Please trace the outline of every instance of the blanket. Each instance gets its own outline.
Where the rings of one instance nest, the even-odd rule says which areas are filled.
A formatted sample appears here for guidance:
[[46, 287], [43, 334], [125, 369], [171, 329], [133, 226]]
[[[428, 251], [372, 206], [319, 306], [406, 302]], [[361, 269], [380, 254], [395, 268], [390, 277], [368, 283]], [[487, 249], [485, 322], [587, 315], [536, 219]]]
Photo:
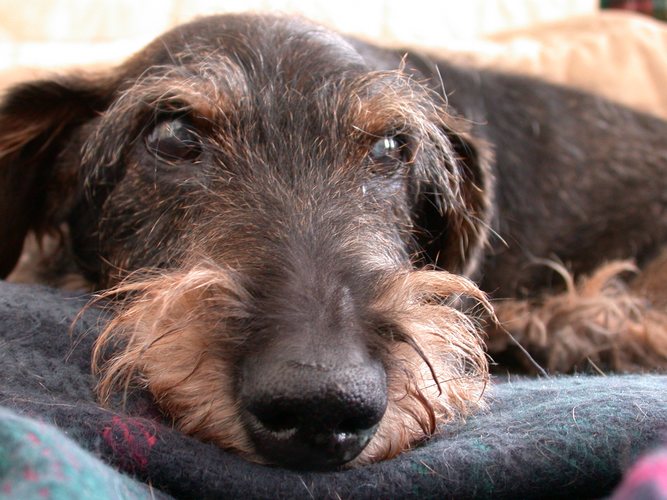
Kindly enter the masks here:
[[599, 497], [610, 493], [637, 456], [667, 440], [667, 375], [576, 376], [493, 381], [488, 389], [489, 409], [461, 423], [445, 426], [438, 436], [393, 460], [351, 470], [328, 472], [297, 472], [250, 463], [211, 444], [202, 443], [173, 429], [146, 396], [127, 408], [101, 408], [95, 401], [90, 365], [90, 353], [94, 337], [106, 317], [100, 310], [89, 307], [71, 329], [74, 318], [89, 299], [42, 287], [0, 283], [0, 408], [0, 495], [25, 498], [62, 490], [67, 498], [90, 498], [91, 487], [99, 498], [175, 497], [180, 498], [461, 498]]

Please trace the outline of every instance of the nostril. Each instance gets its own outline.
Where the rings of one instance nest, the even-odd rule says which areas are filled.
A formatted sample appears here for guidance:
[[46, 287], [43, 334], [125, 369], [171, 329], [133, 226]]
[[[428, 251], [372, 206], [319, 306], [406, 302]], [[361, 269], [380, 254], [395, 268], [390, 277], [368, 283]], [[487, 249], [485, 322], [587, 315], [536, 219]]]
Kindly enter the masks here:
[[365, 429], [370, 429], [378, 423], [379, 419], [372, 418], [367, 415], [358, 417], [348, 418], [340, 422], [337, 427], [337, 431], [343, 433], [355, 433]]
[[337, 372], [286, 378], [280, 377], [253, 387], [245, 386], [242, 396], [246, 411], [246, 427], [259, 453], [274, 463], [299, 468], [321, 469], [334, 467], [354, 459], [365, 447], [373, 436], [384, 414], [387, 404], [385, 370], [372, 370], [373, 376], [368, 376], [368, 371], [364, 371], [362, 376], [353, 370], [346, 373]]
[[354, 433], [374, 427], [383, 416], [386, 404], [386, 398], [380, 397], [372, 404], [360, 405], [358, 401], [351, 403], [347, 398], [305, 397], [300, 399], [283, 398], [276, 396], [267, 398], [263, 401], [254, 401], [247, 405], [247, 409], [263, 427], [270, 431], [277, 432], [298, 428], [303, 429], [311, 427], [315, 428], [322, 432]]
[[299, 422], [302, 418], [298, 414], [280, 407], [283, 405], [270, 402], [268, 403], [255, 402], [248, 405], [248, 410], [267, 431], [278, 432], [294, 429], [299, 426]]

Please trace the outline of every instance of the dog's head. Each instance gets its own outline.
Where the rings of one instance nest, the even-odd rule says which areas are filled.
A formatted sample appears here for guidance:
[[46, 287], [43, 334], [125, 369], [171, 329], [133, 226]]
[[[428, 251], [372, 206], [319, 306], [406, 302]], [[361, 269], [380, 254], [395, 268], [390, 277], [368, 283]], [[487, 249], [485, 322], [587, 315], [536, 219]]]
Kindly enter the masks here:
[[[88, 280], [124, 298], [117, 315], [101, 337], [96, 361], [102, 365], [101, 396], [120, 384], [139, 383], [150, 390], [160, 405], [186, 431], [257, 459], [300, 467], [326, 467], [354, 460], [367, 461], [392, 456], [433, 431], [437, 422], [468, 411], [478, 401], [487, 368], [474, 323], [452, 305], [462, 293], [485, 300], [471, 283], [459, 275], [473, 271], [486, 234], [490, 186], [486, 155], [446, 111], [443, 99], [400, 67], [384, 72], [339, 36], [304, 22], [279, 17], [225, 16], [204, 19], [169, 32], [121, 66], [108, 73], [26, 83], [10, 90], [0, 110], [0, 212], [5, 222], [0, 229], [0, 275], [13, 269], [29, 231], [41, 235], [66, 226], [68, 239], [64, 244]], [[414, 270], [426, 260], [445, 268], [444, 272]], [[104, 362], [105, 352], [115, 345], [117, 354]]]

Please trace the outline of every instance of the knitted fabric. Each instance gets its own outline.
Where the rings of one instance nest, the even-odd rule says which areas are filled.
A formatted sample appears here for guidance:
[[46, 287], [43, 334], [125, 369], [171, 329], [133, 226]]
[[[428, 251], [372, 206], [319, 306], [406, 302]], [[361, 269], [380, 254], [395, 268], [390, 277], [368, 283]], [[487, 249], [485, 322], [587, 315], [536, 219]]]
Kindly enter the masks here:
[[[83, 462], [98, 457], [124, 475], [130, 476], [172, 496], [193, 498], [464, 498], [599, 497], [610, 493], [624, 471], [642, 453], [667, 439], [667, 375], [574, 376], [545, 379], [521, 379], [492, 383], [487, 390], [489, 409], [464, 423], [448, 426], [435, 438], [393, 460], [351, 470], [328, 472], [296, 472], [249, 463], [210, 444], [202, 443], [171, 428], [147, 397], [139, 397], [127, 410], [100, 408], [95, 402], [89, 364], [92, 342], [104, 318], [100, 311], [89, 307], [69, 334], [71, 323], [87, 300], [42, 287], [0, 284], [0, 405], [12, 410], [0, 414], [1, 459], [19, 453], [21, 467], [30, 467], [31, 460], [45, 460], [35, 451], [25, 454], [21, 447], [30, 445], [31, 420], [56, 426], [78, 444], [46, 446], [60, 459], [65, 455], [62, 447], [85, 448], [90, 454]], [[118, 479], [122, 487], [117, 496], [140, 497], [126, 477], [109, 478], [108, 469], [95, 465], [88, 469], [101, 490]], [[0, 464], [0, 483], [10, 476], [12, 489], [26, 487], [14, 481], [18, 476]], [[73, 491], [79, 488], [76, 477], [71, 476]], [[17, 420], [24, 429], [17, 434], [14, 426]]]

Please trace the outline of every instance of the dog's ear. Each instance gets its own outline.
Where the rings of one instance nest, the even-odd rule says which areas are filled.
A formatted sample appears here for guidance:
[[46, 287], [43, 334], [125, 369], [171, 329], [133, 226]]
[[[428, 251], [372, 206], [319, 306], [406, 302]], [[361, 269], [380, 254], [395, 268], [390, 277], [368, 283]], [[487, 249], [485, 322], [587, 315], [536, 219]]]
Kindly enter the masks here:
[[466, 129], [466, 125], [448, 116], [447, 124], [441, 123], [440, 128], [447, 143], [435, 149], [437, 156], [425, 170], [418, 191], [414, 222], [417, 236], [417, 242], [423, 263], [434, 265], [452, 272], [470, 275], [476, 270], [483, 249], [489, 235], [493, 203], [494, 179], [490, 168], [493, 156], [490, 146], [483, 141], [475, 139]]
[[75, 169], [62, 167], [67, 148], [76, 129], [96, 115], [106, 105], [109, 87], [102, 76], [40, 80], [21, 84], [9, 89], [0, 105], [0, 221], [0, 278], [6, 277], [14, 267], [20, 255], [26, 234], [31, 230], [44, 231], [53, 221], [54, 212], [59, 211], [67, 204], [66, 196], [71, 196], [77, 181]]

